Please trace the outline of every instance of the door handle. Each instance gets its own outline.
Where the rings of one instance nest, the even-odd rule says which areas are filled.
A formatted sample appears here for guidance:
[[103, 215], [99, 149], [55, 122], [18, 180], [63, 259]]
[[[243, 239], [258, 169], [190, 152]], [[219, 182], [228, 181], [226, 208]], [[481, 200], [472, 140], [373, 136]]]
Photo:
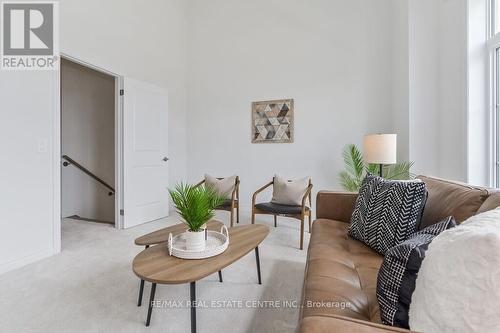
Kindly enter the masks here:
[[165, 162], [169, 161], [169, 158], [168, 157], [164, 157], [162, 160]]

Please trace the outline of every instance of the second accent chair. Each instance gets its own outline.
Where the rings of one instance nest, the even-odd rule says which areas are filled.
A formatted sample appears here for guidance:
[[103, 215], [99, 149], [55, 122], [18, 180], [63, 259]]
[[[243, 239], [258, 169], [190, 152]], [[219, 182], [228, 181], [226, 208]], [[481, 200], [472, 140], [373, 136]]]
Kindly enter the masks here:
[[220, 194], [225, 195], [227, 198], [224, 203], [220, 206], [215, 209], [217, 210], [230, 211], [230, 226], [232, 227], [234, 223], [234, 212], [236, 212], [236, 223], [239, 223], [239, 186], [240, 182], [238, 176], [233, 176], [224, 178], [220, 177], [215, 177], [205, 174], [205, 179], [196, 184], [195, 186], [199, 186], [203, 184], [213, 187]]
[[[277, 227], [277, 216], [282, 216], [297, 219], [301, 221], [300, 230], [300, 250], [303, 250], [304, 226], [305, 217], [308, 217], [309, 233], [311, 229], [311, 218], [312, 206], [311, 193], [313, 185], [309, 177], [297, 180], [288, 180], [277, 175], [273, 179], [273, 180], [259, 189], [253, 194], [252, 203], [252, 224], [255, 224], [255, 214], [273, 215], [275, 227]], [[256, 203], [257, 195], [266, 189], [273, 185], [273, 198], [270, 202]]]

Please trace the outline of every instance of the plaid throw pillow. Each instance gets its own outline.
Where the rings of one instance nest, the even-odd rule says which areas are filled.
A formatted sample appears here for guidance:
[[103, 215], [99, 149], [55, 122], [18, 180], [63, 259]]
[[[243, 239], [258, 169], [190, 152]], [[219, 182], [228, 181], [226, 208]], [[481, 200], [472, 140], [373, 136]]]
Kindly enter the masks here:
[[413, 233], [417, 231], [420, 220], [427, 196], [427, 191], [424, 183], [419, 180], [403, 181], [387, 180], [374, 175], [368, 175], [363, 181], [351, 219], [349, 230], [349, 235], [354, 238], [363, 242], [376, 251], [383, 254], [390, 248], [406, 240]]
[[433, 239], [443, 231], [456, 226], [454, 218], [450, 216], [438, 223], [432, 225], [414, 234], [407, 240], [400, 244], [395, 246], [387, 251], [378, 275], [377, 284], [377, 297], [379, 304], [382, 322], [389, 325], [405, 328], [409, 328], [409, 319], [408, 314], [412, 295], [415, 289], [415, 285], [419, 269], [425, 257], [426, 250]]

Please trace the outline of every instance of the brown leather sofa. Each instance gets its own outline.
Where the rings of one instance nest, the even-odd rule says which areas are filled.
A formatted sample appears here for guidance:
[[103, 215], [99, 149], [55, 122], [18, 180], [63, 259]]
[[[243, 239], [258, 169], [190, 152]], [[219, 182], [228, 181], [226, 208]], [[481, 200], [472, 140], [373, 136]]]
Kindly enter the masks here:
[[[381, 324], [379, 308], [376, 296], [376, 285], [378, 273], [383, 257], [362, 243], [349, 237], [347, 231], [357, 195], [353, 193], [320, 191], [317, 196], [317, 219], [313, 224], [312, 232], [308, 253], [302, 297], [302, 305], [298, 332], [303, 333], [334, 332], [364, 333], [369, 332], [381, 333], [410, 331]], [[459, 223], [471, 216], [500, 206], [500, 193], [486, 189], [430, 177], [419, 176], [426, 184], [429, 193], [420, 228], [433, 224], [452, 214]]]

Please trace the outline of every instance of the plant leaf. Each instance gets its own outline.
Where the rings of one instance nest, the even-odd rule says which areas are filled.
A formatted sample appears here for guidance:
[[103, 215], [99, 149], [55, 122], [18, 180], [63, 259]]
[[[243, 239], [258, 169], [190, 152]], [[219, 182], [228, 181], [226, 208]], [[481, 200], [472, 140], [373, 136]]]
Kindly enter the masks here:
[[[345, 170], [339, 173], [339, 181], [342, 187], [346, 190], [355, 192], [359, 191], [363, 180], [367, 173], [379, 175], [379, 165], [375, 164], [365, 164], [361, 153], [357, 146], [353, 144], [350, 144], [345, 146], [342, 154], [345, 166]], [[403, 162], [392, 165], [383, 166], [383, 175], [386, 179], [401, 180], [405, 180], [414, 178], [414, 175], [410, 171], [410, 170], [414, 163], [412, 162]]]
[[340, 180], [340, 183], [344, 189], [348, 191], [355, 192], [359, 190], [361, 184], [360, 183], [358, 179], [351, 176], [348, 172], [344, 171], [342, 171], [339, 176]]
[[199, 231], [204, 224], [214, 217], [214, 208], [218, 207], [224, 202], [225, 198], [217, 193], [214, 189], [204, 186], [195, 186], [181, 183], [176, 185], [174, 189], [169, 191], [170, 195], [179, 215], [183, 218], [184, 222], [188, 225], [190, 230], [195, 231]]
[[364, 164], [362, 155], [358, 148], [353, 144], [349, 144], [344, 148], [343, 155], [344, 160], [346, 167], [346, 171], [356, 178], [360, 178], [363, 176], [364, 168]]
[[366, 168], [366, 172], [372, 174], [378, 175], [379, 174], [379, 170], [380, 166], [377, 164], [367, 164]]
[[411, 173], [410, 175], [410, 170], [414, 163], [412, 162], [401, 162], [396, 164], [387, 166], [385, 169], [385, 178], [395, 180], [407, 180], [412, 178]]

